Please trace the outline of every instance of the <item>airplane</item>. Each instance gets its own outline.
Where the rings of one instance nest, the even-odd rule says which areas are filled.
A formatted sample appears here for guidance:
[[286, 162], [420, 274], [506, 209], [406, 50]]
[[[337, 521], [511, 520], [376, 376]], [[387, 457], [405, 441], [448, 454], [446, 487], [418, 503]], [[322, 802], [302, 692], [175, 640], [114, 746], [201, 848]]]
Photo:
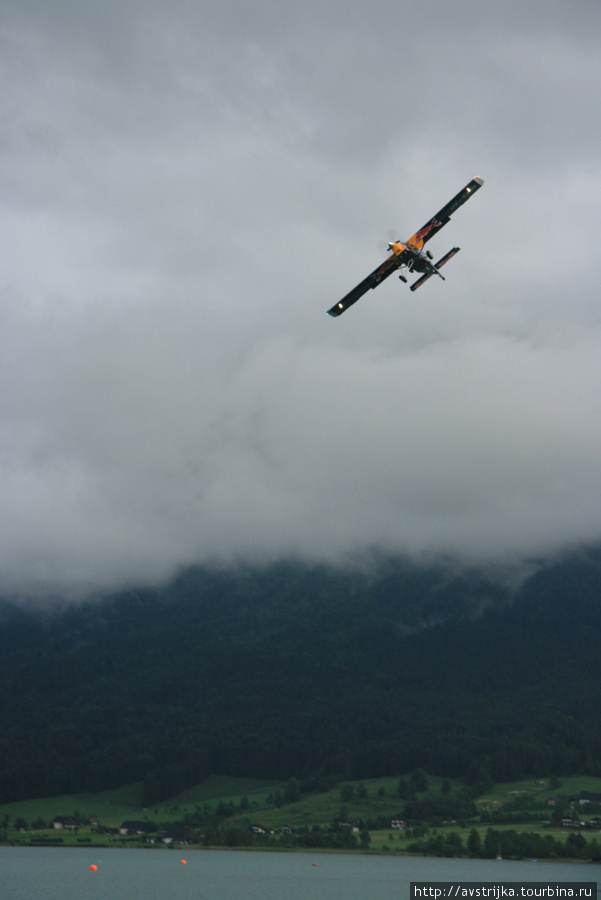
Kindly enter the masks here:
[[404, 243], [398, 240], [388, 244], [388, 250], [393, 252], [386, 260], [365, 279], [349, 292], [343, 299], [328, 310], [328, 315], [335, 317], [339, 316], [358, 300], [370, 289], [374, 289], [394, 272], [400, 271], [399, 278], [406, 283], [407, 279], [406, 273], [422, 273], [420, 277], [410, 286], [410, 291], [415, 291], [435, 274], [445, 280], [440, 270], [451, 258], [459, 252], [460, 247], [454, 247], [435, 263], [431, 252], [422, 248], [450, 219], [452, 214], [476, 192], [485, 182], [478, 176], [473, 179], [450, 201], [418, 231]]

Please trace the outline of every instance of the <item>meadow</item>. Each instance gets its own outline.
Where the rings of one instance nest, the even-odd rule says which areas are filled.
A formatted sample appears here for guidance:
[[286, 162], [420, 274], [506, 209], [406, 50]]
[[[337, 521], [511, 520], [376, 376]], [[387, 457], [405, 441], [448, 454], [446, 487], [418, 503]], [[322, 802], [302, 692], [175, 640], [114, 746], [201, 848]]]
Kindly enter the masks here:
[[[583, 791], [601, 794], [601, 779], [584, 776], [568, 776], [553, 788], [549, 779], [530, 779], [493, 786], [476, 800], [476, 814], [468, 821], [436, 821], [404, 831], [391, 828], [389, 822], [401, 815], [406, 802], [398, 797], [399, 777], [388, 777], [341, 783], [322, 793], [302, 793], [294, 803], [282, 802], [286, 786], [281, 783], [244, 778], [214, 776], [151, 808], [140, 807], [141, 783], [113, 790], [34, 799], [0, 805], [1, 834], [6, 842], [24, 844], [59, 843], [65, 846], [141, 846], [140, 836], [119, 834], [119, 827], [125, 821], [153, 822], [158, 831], [207, 812], [219, 814], [230, 828], [244, 830], [255, 822], [277, 833], [286, 825], [295, 833], [299, 830], [326, 829], [342, 818], [369, 832], [370, 851], [404, 853], [420, 834], [457, 833], [466, 847], [470, 833], [475, 830], [483, 842], [490, 825], [490, 812], [516, 811], [516, 797], [524, 810], [515, 821], [495, 822], [494, 829], [538, 833], [564, 839], [570, 832], [559, 824], [551, 827], [543, 821], [550, 797], [576, 797]], [[418, 797], [435, 799], [445, 794], [452, 797], [466, 788], [462, 782], [429, 775], [427, 789]], [[53, 829], [55, 816], [69, 816], [85, 820], [93, 816], [99, 824], [82, 824], [76, 830]], [[587, 819], [586, 808], [576, 804], [574, 814]], [[587, 839], [600, 833], [587, 830]]]

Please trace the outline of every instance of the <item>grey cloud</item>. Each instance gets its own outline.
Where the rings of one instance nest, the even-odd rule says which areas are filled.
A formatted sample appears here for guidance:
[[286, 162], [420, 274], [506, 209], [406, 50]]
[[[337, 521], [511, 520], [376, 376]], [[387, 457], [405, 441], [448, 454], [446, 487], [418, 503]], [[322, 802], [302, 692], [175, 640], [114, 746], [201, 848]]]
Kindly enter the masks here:
[[[598, 4], [549, 3], [543, 20], [525, 4], [423, 3], [418, 8], [389, 3], [290, 7], [274, 4], [129, 3], [119, 18], [112, 4], [23, 3], [3, 3], [3, 114], [0, 132], [0, 232], [6, 257], [0, 287], [0, 462], [2, 469], [0, 584], [5, 590], [82, 590], [165, 577], [178, 566], [205, 559], [274, 559], [282, 555], [339, 561], [370, 548], [501, 560], [599, 538], [599, 343], [597, 205], [601, 177], [597, 149], [601, 54], [593, 37], [601, 15]], [[476, 173], [486, 186], [437, 238], [435, 251], [463, 247], [446, 280], [412, 295], [391, 280], [335, 322], [324, 311], [382, 259], [390, 229], [406, 237]]]

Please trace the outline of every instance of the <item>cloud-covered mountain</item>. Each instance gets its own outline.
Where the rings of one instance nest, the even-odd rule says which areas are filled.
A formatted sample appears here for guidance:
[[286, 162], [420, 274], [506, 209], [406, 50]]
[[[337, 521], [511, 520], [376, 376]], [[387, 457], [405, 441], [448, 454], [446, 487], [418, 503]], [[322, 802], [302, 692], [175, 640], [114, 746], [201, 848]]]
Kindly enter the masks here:
[[275, 779], [328, 775], [354, 779], [409, 772], [418, 767], [445, 775], [504, 780], [533, 775], [601, 773], [600, 685], [601, 553], [590, 549], [534, 571], [515, 587], [483, 570], [416, 566], [401, 559], [380, 559], [379, 566], [359, 572], [293, 564], [257, 568], [191, 569], [161, 590], [131, 591], [88, 604], [30, 610], [6, 602], [0, 609], [0, 704], [0, 800], [102, 788], [140, 781], [150, 797], [173, 795], [212, 772]]

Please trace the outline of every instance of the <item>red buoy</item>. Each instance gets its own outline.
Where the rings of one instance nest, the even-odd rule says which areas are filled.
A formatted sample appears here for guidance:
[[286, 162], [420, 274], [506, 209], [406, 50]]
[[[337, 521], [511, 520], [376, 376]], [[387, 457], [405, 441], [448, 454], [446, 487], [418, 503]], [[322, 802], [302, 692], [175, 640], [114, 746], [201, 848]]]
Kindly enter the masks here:
[[91, 864], [90, 866], [90, 870], [94, 872], [95, 872], [99, 869], [98, 868], [96, 864]]

